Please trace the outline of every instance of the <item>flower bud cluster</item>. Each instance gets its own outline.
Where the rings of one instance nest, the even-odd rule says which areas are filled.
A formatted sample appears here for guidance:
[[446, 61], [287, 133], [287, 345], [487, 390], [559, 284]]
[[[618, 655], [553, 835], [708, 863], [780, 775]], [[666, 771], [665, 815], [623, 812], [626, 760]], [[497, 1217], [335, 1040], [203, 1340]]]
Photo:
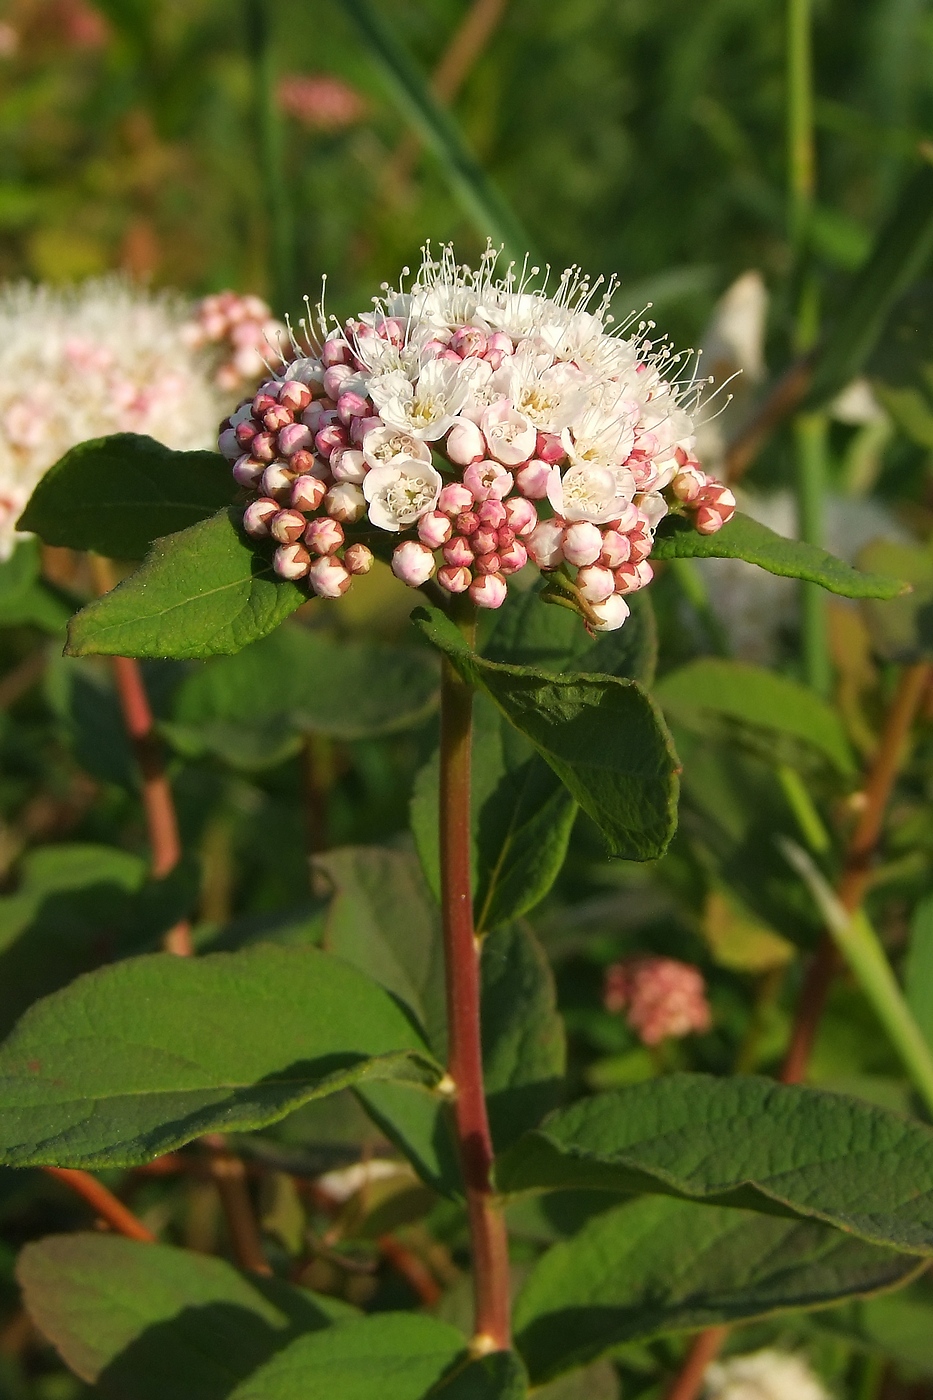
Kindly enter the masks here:
[[703, 534], [722, 527], [735, 511], [732, 493], [701, 471], [693, 455], [693, 425], [688, 410], [697, 391], [673, 382], [678, 358], [645, 340], [644, 325], [628, 340], [608, 330], [611, 285], [596, 309], [589, 307], [594, 290], [574, 268], [565, 273], [553, 297], [517, 282], [514, 270], [494, 280], [495, 255], [489, 251], [475, 272], [457, 265], [447, 248], [438, 262], [426, 257], [410, 291], [387, 291], [369, 314], [329, 327], [320, 312], [320, 337], [241, 405], [221, 427], [219, 445], [249, 499], [243, 522], [249, 535], [275, 542], [275, 571], [291, 580], [305, 579], [318, 596], [336, 597], [373, 564], [372, 546], [398, 538], [390, 559], [397, 578], [415, 589], [433, 578], [441, 589], [495, 610], [506, 600], [510, 579], [530, 561], [544, 572], [559, 570], [591, 629], [614, 630], [630, 613], [626, 596], [649, 583], [655, 528], [669, 510], [688, 515]]
[[611, 1012], [627, 1011], [626, 1021], [645, 1045], [652, 1046], [667, 1038], [681, 1038], [691, 1033], [708, 1031], [711, 1025], [711, 1011], [707, 1000], [703, 976], [696, 967], [670, 958], [651, 956], [637, 956], [612, 965], [606, 970], [604, 985], [604, 1006]]
[[186, 342], [194, 351], [214, 347], [223, 358], [215, 371], [215, 383], [222, 392], [231, 394], [240, 393], [257, 382], [266, 372], [269, 358], [279, 359], [286, 343], [286, 327], [273, 317], [270, 307], [258, 296], [241, 294], [228, 290], [204, 297], [195, 307], [184, 329]]

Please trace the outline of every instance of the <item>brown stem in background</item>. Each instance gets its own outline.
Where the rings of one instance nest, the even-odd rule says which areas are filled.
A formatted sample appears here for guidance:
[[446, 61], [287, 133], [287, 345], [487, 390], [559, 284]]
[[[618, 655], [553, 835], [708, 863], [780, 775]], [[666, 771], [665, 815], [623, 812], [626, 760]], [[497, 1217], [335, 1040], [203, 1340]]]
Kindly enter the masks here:
[[774, 384], [726, 450], [723, 465], [723, 480], [732, 486], [744, 475], [767, 440], [781, 423], [795, 412], [805, 398], [812, 379], [813, 367], [811, 357], [805, 356], [794, 362]]
[[418, 1297], [424, 1307], [434, 1307], [440, 1300], [443, 1291], [426, 1264], [394, 1235], [386, 1234], [378, 1237], [377, 1244], [380, 1252], [385, 1259], [406, 1281]]
[[241, 1160], [230, 1151], [223, 1134], [206, 1134], [199, 1140], [209, 1150], [209, 1172], [217, 1187], [227, 1224], [232, 1251], [238, 1265], [245, 1270], [268, 1276], [272, 1274], [272, 1270], [264, 1256], [261, 1239], [247, 1185], [245, 1168]]
[[728, 1333], [728, 1328], [719, 1326], [710, 1328], [698, 1334], [691, 1344], [679, 1373], [665, 1394], [664, 1400], [693, 1400], [699, 1394], [707, 1367], [716, 1357]]
[[125, 1237], [147, 1243], [154, 1243], [156, 1237], [106, 1187], [90, 1174], [84, 1171], [50, 1166], [43, 1169], [48, 1175], [62, 1182], [84, 1199], [111, 1228]]

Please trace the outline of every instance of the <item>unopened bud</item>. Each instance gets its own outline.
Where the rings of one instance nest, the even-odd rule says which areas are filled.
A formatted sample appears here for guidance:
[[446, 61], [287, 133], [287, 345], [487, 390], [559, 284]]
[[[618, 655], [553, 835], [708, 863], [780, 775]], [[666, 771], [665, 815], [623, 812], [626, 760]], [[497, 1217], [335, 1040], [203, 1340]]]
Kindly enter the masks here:
[[318, 478], [307, 475], [300, 475], [293, 484], [290, 500], [290, 504], [294, 509], [310, 513], [316, 511], [320, 506], [326, 493], [327, 488], [324, 482]]
[[625, 594], [637, 591], [646, 586], [653, 577], [653, 568], [647, 561], [637, 562], [631, 562], [624, 564], [614, 571], [616, 593]]
[[295, 479], [295, 474], [284, 462], [276, 461], [267, 466], [263, 472], [260, 485], [264, 495], [284, 500], [290, 500], [292, 487]]
[[366, 418], [371, 415], [372, 404], [368, 398], [355, 391], [348, 391], [340, 394], [337, 400], [337, 411], [342, 422], [347, 425], [357, 418]]
[[243, 447], [237, 436], [237, 430], [232, 427], [227, 427], [220, 434], [218, 440], [218, 449], [222, 455], [232, 462], [236, 460], [242, 453]]
[[337, 364], [327, 369], [324, 375], [323, 383], [326, 395], [336, 401], [338, 400], [344, 383], [354, 377], [354, 372], [349, 365]]
[[296, 510], [286, 509], [278, 512], [270, 522], [270, 535], [281, 544], [289, 544], [294, 543], [301, 539], [307, 523], [303, 514]]
[[554, 519], [541, 521], [526, 539], [527, 552], [540, 569], [556, 569], [564, 559], [562, 544], [565, 527], [561, 522]]
[[497, 530], [481, 526], [470, 535], [470, 541], [474, 554], [478, 556], [490, 553], [496, 549], [497, 541]]
[[273, 461], [277, 453], [275, 436], [267, 431], [256, 433], [249, 445], [251, 455], [261, 461], [268, 463]]
[[292, 422], [280, 430], [277, 436], [277, 444], [279, 452], [283, 456], [290, 457], [299, 450], [309, 450], [313, 442], [313, 436], [310, 429], [305, 424]]
[[312, 400], [312, 394], [308, 386], [296, 380], [288, 380], [283, 383], [279, 395], [280, 403], [291, 410], [295, 414], [300, 414], [309, 406]]
[[567, 450], [560, 436], [539, 431], [537, 435], [535, 457], [550, 466], [562, 461], [567, 455]]
[[351, 586], [352, 576], [340, 561], [328, 555], [314, 560], [310, 567], [308, 577], [315, 594], [321, 597], [333, 599], [340, 597]]
[[506, 356], [514, 354], [514, 343], [507, 333], [498, 330], [487, 338], [487, 351], [492, 350], [497, 351]]
[[437, 504], [437, 509], [450, 516], [456, 516], [463, 512], [470, 512], [474, 504], [474, 499], [472, 493], [460, 483], [451, 483], [442, 487]]
[[326, 340], [323, 346], [321, 354], [321, 361], [327, 369], [339, 364], [350, 365], [352, 358], [352, 354], [349, 344], [338, 335]]
[[318, 476], [322, 479], [330, 480], [330, 472], [328, 466], [315, 456], [313, 452], [305, 449], [300, 449], [289, 456], [288, 462], [291, 469], [300, 475]]
[[510, 497], [504, 503], [507, 524], [517, 537], [524, 536], [531, 533], [538, 522], [537, 511], [531, 501], [521, 497]]
[[311, 558], [307, 550], [297, 543], [279, 545], [276, 550], [273, 559], [273, 566], [276, 573], [281, 577], [288, 580], [295, 581], [308, 574], [311, 562]]
[[610, 568], [595, 564], [579, 568], [575, 581], [580, 594], [589, 602], [596, 603], [602, 602], [613, 594], [615, 587], [615, 581], [613, 572]]
[[471, 567], [474, 559], [473, 551], [468, 539], [461, 535], [457, 535], [443, 545], [443, 554], [446, 564], [452, 567]]
[[342, 557], [342, 562], [351, 575], [357, 576], [366, 574], [372, 569], [374, 562], [374, 556], [371, 550], [364, 544], [358, 542], [346, 547]]
[[238, 424], [233, 430], [237, 441], [243, 449], [248, 449], [251, 443], [256, 436], [260, 429], [258, 425], [254, 419], [251, 418]]
[[451, 537], [453, 528], [450, 518], [439, 511], [432, 511], [426, 513], [419, 518], [417, 528], [420, 541], [432, 550], [438, 548], [447, 542]]
[[498, 553], [494, 551], [476, 556], [474, 560], [474, 570], [479, 575], [500, 573], [500, 557]]
[[618, 568], [622, 564], [628, 562], [631, 556], [631, 543], [627, 535], [612, 529], [603, 531], [603, 546], [599, 559], [600, 564], [610, 569]]
[[251, 490], [256, 488], [265, 471], [264, 463], [258, 461], [247, 454], [242, 454], [232, 467], [232, 475], [238, 484]]
[[367, 505], [365, 497], [360, 487], [353, 483], [345, 481], [336, 484], [327, 491], [324, 500], [324, 509], [333, 520], [345, 523], [354, 523], [362, 518], [366, 511]]
[[438, 569], [437, 582], [447, 591], [454, 594], [459, 594], [467, 591], [472, 581], [472, 574], [469, 567], [446, 565]]
[[649, 531], [643, 528], [639, 528], [629, 532], [628, 537], [630, 544], [630, 562], [639, 563], [646, 559], [651, 552], [653, 545], [653, 540]]
[[446, 453], [451, 462], [466, 467], [483, 459], [486, 453], [485, 439], [479, 427], [468, 419], [459, 419], [449, 431], [446, 443]]
[[355, 447], [361, 447], [366, 434], [376, 428], [384, 426], [380, 417], [367, 416], [369, 417], [354, 417], [349, 424], [349, 434], [351, 443]]
[[350, 447], [334, 452], [330, 461], [330, 471], [335, 481], [340, 482], [346, 481], [357, 485], [361, 484], [366, 474], [367, 468], [362, 451]]
[[629, 606], [617, 592], [600, 602], [591, 604], [591, 611], [595, 616], [597, 620], [593, 625], [596, 631], [609, 631], [616, 630], [623, 625], [630, 613]]
[[270, 533], [269, 525], [272, 519], [280, 510], [279, 503], [269, 498], [259, 498], [249, 503], [244, 513], [243, 520], [244, 528], [248, 534], [254, 538], [267, 538]]
[[568, 526], [564, 537], [563, 548], [566, 559], [572, 564], [581, 566], [595, 563], [600, 556], [603, 546], [602, 533], [596, 525], [586, 521], [576, 521]]
[[288, 425], [294, 425], [294, 415], [289, 409], [280, 404], [275, 404], [262, 415], [263, 426], [270, 432], [277, 433]]
[[329, 517], [318, 517], [308, 524], [304, 535], [305, 541], [313, 552], [322, 556], [331, 554], [341, 547], [344, 542], [344, 532], [339, 522]]
[[475, 579], [469, 587], [469, 596], [477, 606], [489, 609], [496, 609], [504, 604], [507, 594], [507, 586], [505, 578], [500, 573], [491, 573]]
[[528, 563], [528, 553], [521, 541], [516, 540], [508, 549], [499, 549], [500, 572], [505, 575], [510, 575], [522, 569]]
[[515, 477], [516, 487], [523, 497], [533, 500], [544, 499], [547, 495], [548, 486], [551, 478], [551, 467], [544, 461], [540, 459], [533, 459], [518, 470]]
[[671, 483], [671, 491], [675, 498], [684, 503], [690, 503], [696, 500], [707, 483], [706, 473], [692, 466], [683, 469], [676, 474]]
[[455, 520], [454, 525], [457, 532], [462, 535], [471, 536], [479, 529], [479, 522], [478, 517], [474, 511], [463, 511]]
[[480, 504], [476, 512], [480, 525], [497, 530], [505, 526], [507, 519], [507, 513], [506, 508], [502, 501], [496, 498], [490, 498]]
[[[256, 419], [262, 419], [265, 413], [277, 405], [278, 399], [278, 387], [270, 383], [259, 390], [252, 400], [252, 413]], [[269, 392], [270, 388], [274, 392]]]
[[508, 526], [504, 526], [496, 531], [496, 549], [500, 551], [510, 549], [515, 541], [515, 533]]
[[347, 448], [349, 444], [349, 438], [345, 426], [334, 424], [329, 424], [316, 433], [314, 439], [317, 450], [325, 457], [329, 459], [334, 451]]
[[488, 346], [487, 336], [482, 330], [474, 326], [465, 326], [459, 328], [453, 335], [450, 342], [450, 348], [463, 357], [480, 357], [485, 354]]
[[413, 540], [406, 540], [397, 546], [393, 553], [391, 567], [396, 576], [410, 587], [418, 587], [431, 577], [435, 569], [435, 561], [432, 551], [422, 544]]

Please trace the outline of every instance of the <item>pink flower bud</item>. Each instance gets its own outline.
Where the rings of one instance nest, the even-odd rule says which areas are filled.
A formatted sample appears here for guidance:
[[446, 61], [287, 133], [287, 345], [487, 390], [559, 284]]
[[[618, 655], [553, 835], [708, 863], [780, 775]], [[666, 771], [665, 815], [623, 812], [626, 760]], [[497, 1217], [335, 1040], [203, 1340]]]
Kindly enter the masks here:
[[318, 478], [329, 485], [333, 479], [329, 464], [309, 451], [301, 449], [288, 459], [288, 464], [292, 470], [301, 475], [306, 475]]
[[450, 342], [450, 348], [463, 357], [481, 357], [486, 351], [488, 342], [485, 332], [476, 326], [465, 326], [459, 328], [453, 335]]
[[260, 430], [258, 425], [254, 419], [248, 419], [238, 424], [234, 431], [236, 439], [243, 449], [248, 449], [251, 443]]
[[329, 517], [318, 517], [310, 522], [305, 530], [304, 539], [313, 552], [323, 556], [332, 554], [343, 545], [345, 536], [342, 527], [339, 522]]
[[515, 533], [509, 527], [505, 526], [496, 531], [496, 549], [499, 551], [510, 549], [515, 542]]
[[510, 547], [499, 550], [500, 572], [505, 575], [510, 575], [522, 569], [528, 563], [528, 554], [526, 548], [520, 541], [516, 540]]
[[489, 364], [494, 372], [498, 370], [501, 366], [506, 357], [502, 351], [494, 349], [487, 351], [482, 357], [485, 363]]
[[540, 569], [553, 569], [558, 567], [565, 558], [562, 545], [565, 526], [557, 518], [540, 522], [526, 539], [527, 552]]
[[493, 497], [481, 503], [476, 513], [481, 526], [487, 527], [498, 530], [505, 525], [507, 518], [506, 508], [500, 499]]
[[307, 523], [303, 514], [296, 510], [286, 509], [278, 512], [271, 520], [269, 524], [269, 532], [276, 541], [282, 544], [291, 544], [300, 540], [304, 532]]
[[595, 603], [602, 602], [613, 594], [615, 589], [615, 581], [613, 573], [610, 568], [598, 565], [589, 565], [581, 568], [576, 577], [576, 585], [581, 594], [588, 602]]
[[696, 529], [703, 534], [714, 534], [735, 515], [736, 501], [730, 488], [712, 480], [700, 495], [694, 522]]
[[628, 562], [631, 556], [631, 543], [628, 536], [613, 529], [608, 529], [603, 531], [603, 547], [599, 559], [599, 563], [610, 569], [618, 568], [621, 564]]
[[466, 467], [484, 458], [486, 450], [484, 437], [478, 426], [468, 419], [458, 419], [449, 432], [446, 443], [446, 454], [451, 462]]
[[386, 317], [376, 328], [378, 335], [398, 348], [405, 343], [405, 328], [403, 322], [395, 317]]
[[434, 358], [440, 361], [446, 361], [456, 363], [462, 363], [462, 357], [447, 346], [442, 351], [438, 352]]
[[696, 500], [707, 483], [706, 474], [697, 468], [691, 466], [683, 469], [674, 477], [671, 483], [671, 490], [676, 499], [684, 503], [690, 503]]
[[254, 538], [267, 538], [270, 532], [269, 527], [270, 521], [280, 510], [279, 503], [269, 498], [258, 498], [250, 503], [244, 512], [243, 521], [244, 528], [248, 534]]
[[496, 351], [504, 355], [512, 355], [514, 352], [514, 345], [512, 340], [506, 332], [498, 331], [487, 337], [487, 351], [491, 350]]
[[292, 488], [290, 503], [294, 509], [307, 512], [314, 512], [319, 508], [324, 498], [327, 488], [324, 482], [318, 478], [308, 475], [301, 475], [295, 481]]
[[495, 550], [497, 542], [497, 530], [481, 526], [470, 535], [470, 543], [475, 555], [487, 554]]
[[568, 526], [564, 537], [563, 548], [566, 559], [572, 564], [579, 566], [594, 564], [599, 557], [603, 547], [602, 533], [597, 526], [587, 521], [577, 521]]
[[448, 348], [446, 344], [441, 340], [435, 338], [427, 341], [424, 345], [421, 352], [422, 362], [436, 358]]
[[344, 552], [342, 561], [346, 569], [354, 576], [365, 575], [372, 569], [374, 562], [374, 556], [371, 550], [364, 544], [357, 542], [347, 547]]
[[553, 465], [561, 461], [567, 456], [567, 452], [560, 436], [539, 431], [537, 435], [535, 453], [536, 458], [544, 462], [548, 465]]
[[323, 379], [323, 384], [326, 395], [338, 402], [343, 384], [354, 377], [354, 372], [348, 364], [338, 364], [326, 369]]
[[345, 426], [334, 424], [329, 424], [317, 432], [314, 437], [315, 445], [320, 454], [328, 459], [335, 450], [346, 449], [349, 445], [349, 437]]
[[339, 334], [326, 340], [322, 348], [321, 361], [327, 369], [339, 364], [350, 365], [352, 358], [352, 354], [349, 344]]
[[630, 544], [630, 562], [639, 563], [648, 557], [653, 546], [653, 539], [649, 530], [642, 526], [628, 532], [628, 537]]
[[453, 528], [450, 518], [439, 511], [431, 511], [420, 517], [417, 528], [420, 541], [431, 549], [439, 548], [451, 538]]
[[376, 428], [384, 426], [381, 418], [377, 416], [355, 417], [350, 421], [349, 428], [350, 441], [354, 447], [361, 447], [363, 440], [368, 432]]
[[345, 593], [352, 583], [352, 577], [340, 561], [329, 555], [314, 560], [310, 567], [308, 575], [312, 587], [316, 595], [324, 598], [335, 599]]
[[483, 460], [471, 464], [465, 470], [463, 480], [464, 484], [472, 493], [476, 501], [484, 501], [492, 497], [502, 500], [510, 491], [513, 484], [512, 474], [496, 461]]
[[462, 567], [470, 568], [473, 563], [474, 555], [468, 539], [462, 535], [456, 535], [443, 546], [443, 556], [447, 565], [455, 568]]
[[279, 400], [281, 404], [288, 408], [295, 414], [303, 412], [310, 404], [312, 400], [312, 393], [308, 386], [296, 380], [288, 380], [283, 383], [279, 395]]
[[456, 517], [454, 524], [456, 529], [459, 534], [469, 536], [475, 533], [479, 526], [478, 516], [472, 511], [465, 511]]
[[600, 602], [590, 604], [591, 611], [597, 619], [592, 625], [595, 631], [614, 631], [623, 625], [630, 613], [629, 606], [617, 592]]
[[311, 560], [307, 550], [297, 543], [292, 543], [279, 546], [276, 550], [273, 559], [273, 567], [276, 574], [285, 579], [295, 581], [308, 574]]
[[472, 582], [472, 575], [469, 567], [445, 565], [438, 570], [437, 577], [437, 582], [447, 591], [454, 594], [459, 594], [467, 591]]
[[[270, 383], [257, 392], [252, 401], [252, 413], [257, 419], [261, 419], [266, 412], [275, 407], [278, 401], [278, 387]], [[274, 392], [269, 392], [270, 388]]]
[[218, 440], [218, 449], [222, 455], [232, 462], [236, 460], [242, 453], [243, 446], [238, 439], [236, 429], [227, 426], [220, 434]]
[[355, 391], [348, 391], [340, 394], [337, 401], [337, 411], [341, 421], [347, 426], [356, 418], [365, 418], [369, 416], [372, 406], [368, 398]]
[[442, 488], [437, 505], [438, 510], [451, 516], [459, 515], [461, 512], [470, 511], [475, 503], [472, 493], [460, 483], [450, 483]]
[[669, 958], [649, 955], [631, 958], [607, 968], [604, 986], [604, 1004], [607, 1010], [620, 1012], [628, 1008], [626, 1020], [645, 1045], [655, 1045], [670, 1037], [681, 1038], [691, 1033], [708, 1031], [713, 1023], [702, 974], [695, 966]]
[[273, 461], [276, 455], [276, 444], [274, 435], [267, 432], [260, 432], [253, 437], [250, 443], [249, 448], [251, 455], [261, 461], [268, 463]]
[[255, 489], [263, 475], [265, 469], [264, 464], [246, 454], [242, 454], [235, 463], [232, 469], [232, 475], [238, 484], [248, 489]]
[[362, 483], [367, 470], [362, 451], [358, 449], [347, 448], [333, 452], [330, 462], [330, 471], [335, 481], [347, 481], [358, 485]]
[[411, 587], [418, 587], [431, 577], [435, 569], [435, 561], [432, 551], [422, 544], [413, 540], [406, 540], [397, 546], [393, 553], [391, 564], [394, 574], [404, 583]]
[[472, 582], [469, 588], [469, 596], [477, 606], [490, 609], [496, 609], [504, 604], [507, 594], [507, 586], [505, 578], [500, 573], [493, 573], [479, 577]]
[[701, 535], [711, 535], [717, 533], [722, 527], [724, 522], [719, 512], [710, 506], [703, 504], [698, 507], [693, 520], [694, 527]]
[[366, 499], [360, 487], [353, 483], [344, 481], [336, 484], [327, 491], [324, 500], [324, 508], [328, 516], [334, 520], [344, 523], [354, 523], [362, 518], [366, 511]]
[[313, 436], [310, 430], [306, 425], [293, 422], [280, 430], [277, 436], [277, 444], [279, 452], [282, 456], [289, 457], [299, 450], [309, 450], [313, 441]]
[[279, 404], [275, 404], [262, 415], [262, 422], [267, 431], [277, 433], [289, 425], [294, 425], [294, 416], [289, 409]]
[[537, 512], [531, 501], [520, 497], [512, 497], [504, 502], [507, 524], [518, 537], [528, 535], [535, 527], [538, 521]]
[[620, 566], [614, 573], [616, 592], [620, 594], [625, 594], [637, 591], [646, 586], [653, 578], [653, 568], [647, 561], [635, 562], [631, 561]]
[[300, 421], [315, 434], [322, 426], [322, 420], [325, 410], [322, 400], [315, 400], [300, 414]]
[[295, 474], [284, 462], [276, 461], [267, 466], [263, 472], [260, 485], [263, 494], [285, 501], [290, 500]]
[[534, 459], [517, 471], [515, 479], [517, 488], [523, 497], [533, 500], [544, 499], [547, 495], [548, 486], [551, 478], [551, 467], [544, 461], [540, 459]]
[[474, 560], [474, 570], [478, 575], [495, 574], [500, 572], [500, 556], [495, 552], [480, 554]]

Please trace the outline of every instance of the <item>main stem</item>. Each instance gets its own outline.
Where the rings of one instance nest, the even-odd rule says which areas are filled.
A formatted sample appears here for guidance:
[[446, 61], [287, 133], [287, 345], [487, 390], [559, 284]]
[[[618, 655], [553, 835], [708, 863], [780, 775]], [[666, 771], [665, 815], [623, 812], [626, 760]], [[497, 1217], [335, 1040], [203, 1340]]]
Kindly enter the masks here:
[[[510, 1340], [509, 1259], [504, 1218], [491, 1184], [493, 1153], [483, 1082], [480, 1015], [480, 956], [474, 932], [470, 865], [470, 795], [472, 691], [445, 658], [442, 678], [440, 772], [440, 840], [448, 1027], [448, 1071], [455, 1087], [453, 1110], [461, 1167], [465, 1184], [473, 1263], [475, 1325], [473, 1347], [477, 1353], [508, 1349]], [[472, 630], [472, 618], [464, 618], [464, 630]]]

